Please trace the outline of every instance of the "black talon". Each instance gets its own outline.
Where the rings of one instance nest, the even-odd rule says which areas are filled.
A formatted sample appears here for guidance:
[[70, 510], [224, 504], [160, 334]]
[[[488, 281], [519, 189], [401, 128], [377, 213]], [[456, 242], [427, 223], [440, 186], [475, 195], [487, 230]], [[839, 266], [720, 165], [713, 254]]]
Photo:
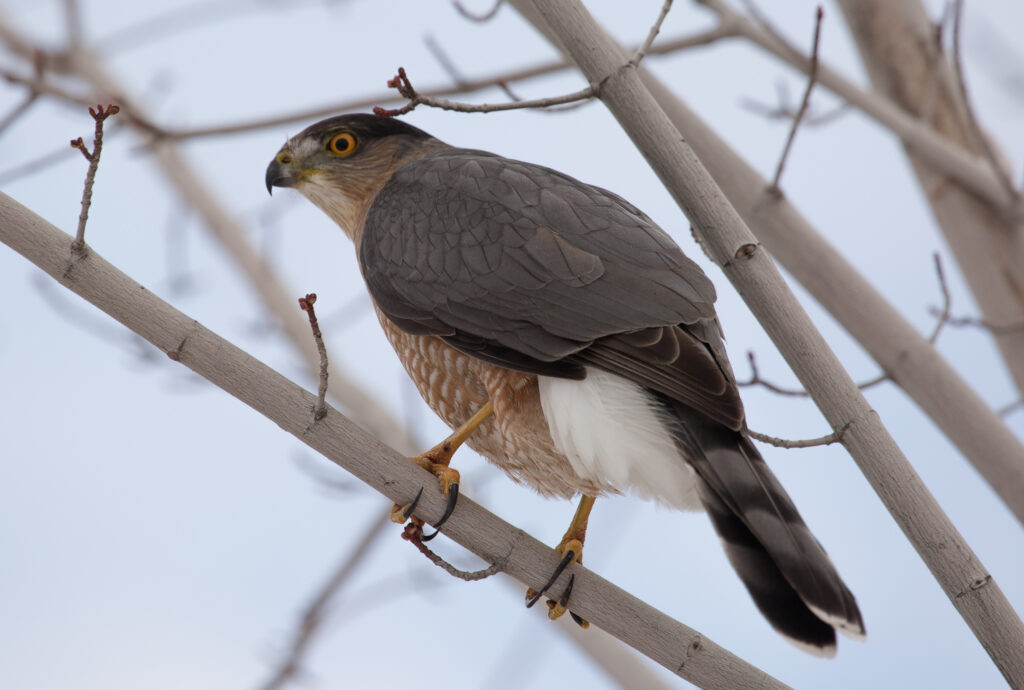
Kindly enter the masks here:
[[[573, 588], [575, 575], [572, 575], [568, 584], [560, 599], [559, 604], [562, 608], [567, 608], [568, 601]], [[585, 629], [589, 627], [589, 622], [577, 614], [571, 611], [568, 612], [576, 624]]]
[[408, 519], [412, 515], [415, 508], [418, 504], [423, 492], [423, 487], [421, 486], [418, 492], [411, 503], [404, 509], [402, 513], [403, 519]]
[[569, 582], [562, 595], [559, 601], [559, 605], [564, 608], [566, 607], [570, 596], [570, 594], [573, 588], [575, 575], [573, 573], [570, 577]]
[[434, 539], [440, 532], [440, 529], [453, 513], [458, 499], [458, 483], [451, 483], [449, 487], [448, 501], [444, 512], [441, 518], [434, 526], [436, 531], [432, 534], [423, 536], [420, 540], [424, 542]]
[[549, 580], [537, 594], [527, 603], [526, 607], [531, 608], [545, 593], [555, 582], [568, 566], [575, 559], [575, 552], [571, 549], [566, 552], [561, 560]]

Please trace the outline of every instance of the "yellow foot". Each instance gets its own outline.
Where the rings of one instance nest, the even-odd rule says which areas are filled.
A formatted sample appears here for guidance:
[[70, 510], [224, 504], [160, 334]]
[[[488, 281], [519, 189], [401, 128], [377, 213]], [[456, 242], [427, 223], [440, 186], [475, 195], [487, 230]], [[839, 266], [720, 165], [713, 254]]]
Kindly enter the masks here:
[[[494, 411], [493, 403], [489, 400], [474, 415], [457, 429], [446, 439], [426, 452], [409, 459], [431, 472], [438, 479], [441, 492], [448, 499], [444, 513], [440, 520], [435, 524], [435, 528], [440, 528], [447, 520], [454, 510], [457, 502], [460, 477], [458, 471], [451, 469], [449, 464], [454, 453], [466, 440]], [[394, 505], [390, 516], [393, 521], [400, 523], [412, 515], [420, 496], [420, 493], [411, 503], [405, 506]], [[439, 532], [435, 531], [432, 535], [424, 536], [421, 541], [433, 539]], [[413, 538], [408, 535], [409, 529], [406, 533], [407, 538]]]
[[[452, 484], [458, 484], [460, 480], [460, 475], [458, 471], [449, 467], [450, 455], [446, 458], [438, 459], [435, 455], [436, 448], [426, 453], [409, 458], [414, 462], [432, 473], [438, 478], [440, 487], [443, 495], [447, 497], [450, 493]], [[442, 447], [447, 444], [442, 444]]]
[[[555, 549], [562, 554], [562, 558], [548, 582], [539, 592], [530, 587], [526, 592], [527, 607], [531, 607], [554, 583], [569, 566], [574, 563], [582, 563], [582, 553], [583, 545], [581, 540], [573, 538], [565, 538]], [[556, 620], [567, 612], [567, 606], [574, 582], [574, 574], [558, 600], [550, 600], [546, 602], [549, 609], [549, 619]], [[583, 628], [589, 627], [589, 622], [570, 612], [574, 620]]]
[[413, 514], [417, 504], [422, 494], [422, 487], [412, 502], [403, 506], [394, 503], [390, 513], [390, 520], [402, 525], [408, 518], [410, 522], [403, 534], [403, 538], [425, 541], [429, 541], [436, 537], [440, 528], [448, 519], [454, 510], [458, 497], [458, 490], [460, 478], [459, 472], [448, 467], [445, 460], [440, 462], [434, 459], [433, 454], [436, 449], [409, 459], [429, 471], [437, 477], [442, 494], [448, 499], [444, 513], [435, 525], [436, 531], [432, 534], [424, 536], [422, 529], [424, 522]]

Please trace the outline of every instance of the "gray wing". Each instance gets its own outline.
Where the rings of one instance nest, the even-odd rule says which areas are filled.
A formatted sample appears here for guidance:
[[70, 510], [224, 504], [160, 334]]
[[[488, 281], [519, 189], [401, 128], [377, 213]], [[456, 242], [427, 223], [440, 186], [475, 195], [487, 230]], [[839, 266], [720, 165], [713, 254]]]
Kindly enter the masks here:
[[480, 151], [445, 149], [403, 165], [381, 189], [366, 218], [359, 254], [365, 281], [378, 306], [399, 327], [411, 333], [436, 335], [458, 349], [485, 360], [528, 372], [572, 378], [585, 377], [584, 365], [599, 366], [686, 403], [734, 429], [742, 427], [743, 411], [729, 371], [713, 306], [716, 292], [706, 276], [655, 223], [622, 198], [544, 167], [514, 161]]

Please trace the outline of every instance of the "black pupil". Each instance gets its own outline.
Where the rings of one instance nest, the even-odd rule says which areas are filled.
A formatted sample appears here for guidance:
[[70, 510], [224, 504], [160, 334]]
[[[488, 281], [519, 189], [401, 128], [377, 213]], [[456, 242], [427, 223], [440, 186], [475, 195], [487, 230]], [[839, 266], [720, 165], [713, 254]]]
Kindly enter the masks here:
[[348, 149], [350, 145], [350, 142], [347, 136], [340, 136], [335, 139], [334, 146], [336, 150], [340, 151], [344, 151]]

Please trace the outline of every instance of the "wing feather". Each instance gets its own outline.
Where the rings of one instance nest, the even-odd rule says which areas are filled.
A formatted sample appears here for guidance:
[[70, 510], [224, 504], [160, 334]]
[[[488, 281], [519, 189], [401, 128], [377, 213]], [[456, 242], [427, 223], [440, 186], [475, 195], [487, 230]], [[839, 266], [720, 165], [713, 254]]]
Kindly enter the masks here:
[[475, 357], [525, 371], [581, 379], [584, 365], [599, 366], [687, 404], [734, 429], [742, 427], [743, 412], [725, 356], [713, 307], [716, 292], [707, 277], [652, 220], [620, 197], [547, 168], [511, 160], [483, 152], [451, 148], [432, 153], [401, 166], [379, 192], [367, 216], [359, 252], [363, 276], [376, 303], [400, 328], [419, 334], [434, 334]]

